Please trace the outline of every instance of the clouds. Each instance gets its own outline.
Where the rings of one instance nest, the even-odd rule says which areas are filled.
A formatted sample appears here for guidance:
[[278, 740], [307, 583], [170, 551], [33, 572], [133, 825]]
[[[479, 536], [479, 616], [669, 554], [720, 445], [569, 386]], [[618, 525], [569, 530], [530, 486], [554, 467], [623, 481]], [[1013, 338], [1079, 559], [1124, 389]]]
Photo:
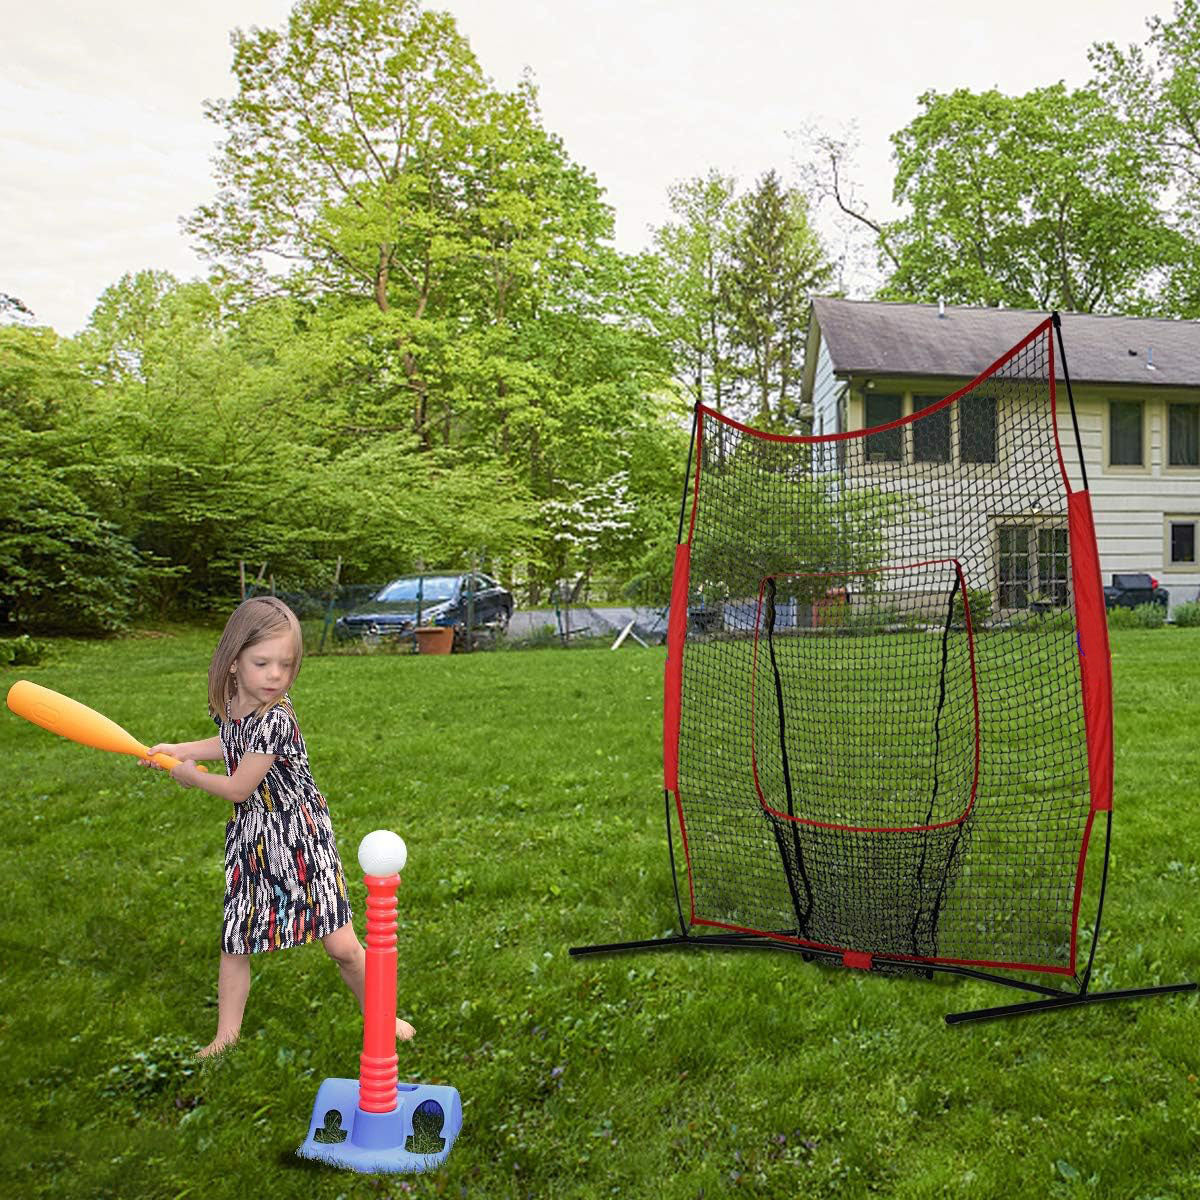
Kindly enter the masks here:
[[[617, 242], [627, 251], [645, 246], [647, 225], [665, 221], [667, 185], [715, 166], [746, 181], [772, 166], [786, 171], [794, 149], [786, 133], [808, 122], [859, 123], [863, 148], [859, 163], [865, 196], [877, 211], [887, 206], [891, 176], [887, 135], [913, 117], [920, 90], [964, 86], [1022, 91], [1063, 78], [1077, 84], [1087, 78], [1086, 49], [1094, 40], [1141, 41], [1146, 15], [1170, 12], [1170, 0], [1066, 0], [1051, 8], [1039, 0], [1013, 0], [964, 18], [959, 0], [926, 0], [916, 11], [904, 6], [827, 5], [795, 0], [444, 0], [473, 46], [484, 70], [502, 87], [512, 87], [528, 65], [540, 87], [545, 124], [563, 137], [570, 155], [595, 173], [617, 211]], [[210, 0], [204, 5], [128, 0], [106, 4], [39, 0], [6, 13], [0, 73], [0, 290], [21, 297], [43, 321], [68, 334], [82, 327], [99, 293], [126, 272], [154, 266], [188, 278], [203, 271], [178, 222], [214, 194], [209, 165], [217, 130], [203, 118], [202, 101], [232, 93], [230, 30], [235, 26], [281, 26], [291, 7], [287, 0]]]
[[7, 18], [0, 100], [0, 289], [22, 298], [41, 320], [68, 334], [83, 326], [100, 292], [126, 272], [154, 266], [189, 278], [203, 269], [179, 227], [179, 219], [213, 194], [209, 167], [215, 131], [202, 115], [203, 99], [231, 92], [229, 31], [235, 23], [279, 23], [290, 8], [283, 0], [255, 0], [199, 6], [135, 4], [86, 5], [40, 0]]

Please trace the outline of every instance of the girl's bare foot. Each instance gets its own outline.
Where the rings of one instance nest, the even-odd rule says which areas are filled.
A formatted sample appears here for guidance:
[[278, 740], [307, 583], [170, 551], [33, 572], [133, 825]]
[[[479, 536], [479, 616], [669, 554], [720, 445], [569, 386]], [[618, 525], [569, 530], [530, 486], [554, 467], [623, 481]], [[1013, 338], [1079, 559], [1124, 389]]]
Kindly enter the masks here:
[[235, 1044], [237, 1040], [236, 1036], [232, 1037], [218, 1037], [196, 1053], [196, 1058], [205, 1059], [218, 1055]]
[[396, 1022], [396, 1036], [398, 1040], [406, 1041], [411, 1040], [414, 1036], [415, 1030], [409, 1023], [397, 1017]]

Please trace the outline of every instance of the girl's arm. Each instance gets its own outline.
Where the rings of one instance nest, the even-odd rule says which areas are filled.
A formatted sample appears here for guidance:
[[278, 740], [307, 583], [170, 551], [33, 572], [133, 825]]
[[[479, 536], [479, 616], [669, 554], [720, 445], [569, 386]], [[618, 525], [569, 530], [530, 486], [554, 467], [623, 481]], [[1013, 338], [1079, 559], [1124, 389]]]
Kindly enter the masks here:
[[187, 759], [171, 770], [170, 775], [182, 786], [199, 788], [234, 804], [240, 804], [253, 794], [273, 764], [276, 756], [272, 754], [250, 753], [244, 755], [232, 776], [211, 775], [198, 770], [193, 761]]
[[192, 758], [196, 760], [223, 760], [223, 748], [220, 736], [216, 735], [206, 740], [197, 741], [184, 744], [185, 753], [175, 756], [183, 758]]
[[160, 743], [150, 747], [147, 754], [164, 753], [180, 759], [209, 760], [219, 760], [223, 758], [222, 740], [218, 735], [208, 739], [182, 743]]

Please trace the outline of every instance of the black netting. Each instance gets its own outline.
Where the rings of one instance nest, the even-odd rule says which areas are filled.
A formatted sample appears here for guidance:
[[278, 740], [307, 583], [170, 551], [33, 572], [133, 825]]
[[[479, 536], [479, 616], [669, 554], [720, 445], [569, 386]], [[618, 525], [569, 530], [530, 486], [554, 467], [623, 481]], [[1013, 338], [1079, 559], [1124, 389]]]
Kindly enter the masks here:
[[[867, 425], [900, 421], [876, 432], [805, 439], [770, 438], [700, 409], [690, 541], [690, 592], [680, 700], [678, 795], [686, 835], [694, 922], [793, 937], [816, 946], [940, 961], [1071, 970], [1076, 880], [1090, 809], [1088, 766], [1071, 581], [1067, 501], [1048, 379], [1051, 329], [1048, 325], [983, 379], [950, 401], [917, 395], [906, 419], [898, 396], [866, 396]], [[1065, 412], [1062, 448], [1076, 461], [1070, 411]]]

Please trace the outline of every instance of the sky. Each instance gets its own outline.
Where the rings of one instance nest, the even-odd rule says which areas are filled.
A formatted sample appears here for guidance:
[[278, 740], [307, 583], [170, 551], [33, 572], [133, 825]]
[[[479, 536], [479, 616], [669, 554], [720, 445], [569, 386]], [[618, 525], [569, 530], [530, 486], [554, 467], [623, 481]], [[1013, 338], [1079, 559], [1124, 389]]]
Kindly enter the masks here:
[[[1061, 80], [1078, 87], [1089, 79], [1088, 47], [1096, 41], [1144, 42], [1149, 15], [1170, 16], [1171, 0], [921, 0], [920, 4], [786, 0], [435, 0], [426, 6], [452, 12], [485, 71], [500, 88], [511, 88], [528, 69], [538, 86], [544, 123], [563, 138], [568, 154], [595, 174], [616, 212], [616, 245], [631, 253], [648, 245], [651, 227], [670, 219], [666, 193], [672, 183], [718, 169], [747, 185], [770, 167], [795, 182], [798, 129], [855, 130], [859, 148], [854, 167], [859, 199], [877, 219], [891, 214], [890, 135], [915, 117], [921, 92], [991, 88], [1017, 94]], [[21, 299], [41, 322], [68, 336], [83, 328], [101, 292], [125, 273], [151, 267], [194, 279], [207, 270], [180, 228], [180, 220], [214, 195], [211, 161], [220, 131], [203, 116], [203, 101], [232, 94], [230, 30], [284, 25], [290, 0], [0, 0], [0, 291]]]

